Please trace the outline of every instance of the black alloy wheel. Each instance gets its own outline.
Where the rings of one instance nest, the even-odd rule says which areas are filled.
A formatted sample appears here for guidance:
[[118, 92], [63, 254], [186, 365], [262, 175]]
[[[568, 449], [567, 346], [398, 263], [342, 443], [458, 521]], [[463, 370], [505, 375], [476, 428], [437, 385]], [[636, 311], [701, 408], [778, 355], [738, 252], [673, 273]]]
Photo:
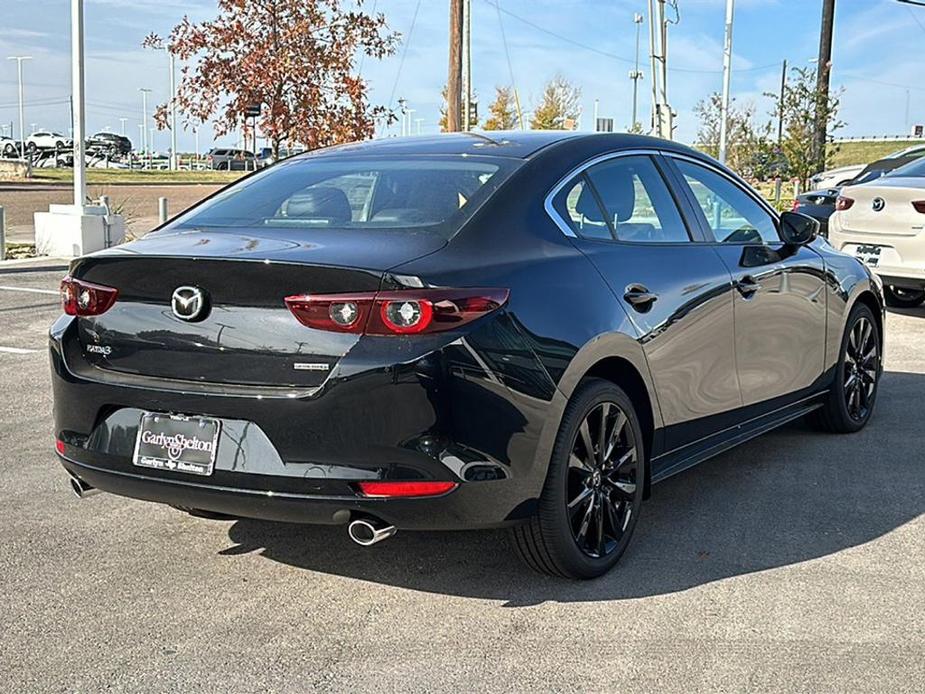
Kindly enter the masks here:
[[925, 303], [925, 290], [921, 289], [911, 289], [892, 286], [888, 286], [884, 288], [884, 293], [887, 305], [896, 308], [915, 308]]
[[817, 428], [836, 433], [850, 433], [858, 431], [866, 425], [873, 411], [882, 368], [881, 359], [881, 340], [879, 326], [870, 307], [859, 303], [853, 307], [848, 319], [842, 341], [840, 358], [835, 371], [835, 377], [823, 406], [812, 413], [810, 420]]
[[576, 543], [584, 554], [596, 558], [604, 557], [617, 549], [634, 512], [639, 454], [634, 435], [623, 410], [614, 402], [605, 401], [597, 405], [589, 412], [580, 426], [569, 458], [567, 503], [570, 526]]
[[843, 373], [844, 384], [843, 389], [846, 407], [850, 417], [858, 422], [866, 421], [871, 409], [879, 375], [879, 347], [873, 321], [868, 316], [859, 316], [850, 330], [846, 350]]
[[618, 561], [628, 546], [640, 512], [644, 488], [646, 461], [641, 427], [632, 402], [623, 390], [611, 382], [590, 377], [580, 385], [565, 408], [537, 513], [528, 523], [515, 527], [512, 531], [514, 543], [522, 559], [532, 568], [542, 573], [576, 579], [596, 578], [609, 571]]

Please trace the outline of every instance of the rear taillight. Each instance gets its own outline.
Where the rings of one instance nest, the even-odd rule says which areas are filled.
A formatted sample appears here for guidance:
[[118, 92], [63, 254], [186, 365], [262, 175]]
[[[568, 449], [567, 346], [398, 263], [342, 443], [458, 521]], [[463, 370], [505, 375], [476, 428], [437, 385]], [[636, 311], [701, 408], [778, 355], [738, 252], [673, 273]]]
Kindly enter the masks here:
[[440, 332], [452, 329], [473, 321], [499, 308], [507, 302], [509, 294], [507, 289], [417, 289], [399, 291], [330, 295], [304, 295], [287, 297], [284, 302], [301, 324], [316, 329], [370, 335], [401, 335]]
[[792, 206], [791, 211], [796, 212], [800, 208], [801, 204], [800, 200], [798, 199], [794, 199]]
[[61, 439], [56, 439], [55, 443], [55, 447], [57, 454], [64, 455], [66, 451], [65, 444]]
[[850, 209], [854, 203], [854, 199], [842, 196], [840, 196], [836, 199], [835, 208], [838, 211], [844, 211]]
[[437, 496], [448, 493], [456, 488], [458, 484], [454, 482], [432, 481], [372, 481], [355, 483], [361, 496], [381, 498]]
[[925, 214], [925, 201], [913, 201], [912, 204], [914, 208], [918, 213]]
[[118, 297], [118, 290], [113, 288], [78, 280], [68, 276], [63, 279], [60, 286], [62, 308], [67, 315], [78, 316], [88, 316], [99, 315], [110, 309]]

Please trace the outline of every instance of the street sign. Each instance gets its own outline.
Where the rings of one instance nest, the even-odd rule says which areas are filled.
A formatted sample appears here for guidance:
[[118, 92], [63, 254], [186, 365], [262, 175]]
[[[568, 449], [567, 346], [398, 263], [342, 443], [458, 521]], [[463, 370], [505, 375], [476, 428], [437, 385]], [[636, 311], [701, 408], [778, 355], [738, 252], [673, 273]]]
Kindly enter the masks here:
[[255, 118], [261, 115], [261, 104], [255, 104], [247, 106], [244, 113], [246, 117], [251, 118]]

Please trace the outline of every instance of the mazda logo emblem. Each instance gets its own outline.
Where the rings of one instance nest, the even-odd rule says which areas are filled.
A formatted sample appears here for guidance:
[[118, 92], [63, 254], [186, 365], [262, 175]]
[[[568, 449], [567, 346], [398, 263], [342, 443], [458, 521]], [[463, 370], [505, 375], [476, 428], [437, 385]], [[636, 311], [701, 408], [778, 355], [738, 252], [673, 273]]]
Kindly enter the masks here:
[[206, 317], [208, 313], [208, 304], [206, 295], [200, 288], [191, 286], [181, 286], [174, 290], [171, 301], [171, 306], [173, 314], [179, 319], [190, 322], [200, 320]]
[[872, 202], [872, 208], [875, 212], [879, 212], [883, 210], [886, 203], [884, 199], [880, 197], [875, 197]]

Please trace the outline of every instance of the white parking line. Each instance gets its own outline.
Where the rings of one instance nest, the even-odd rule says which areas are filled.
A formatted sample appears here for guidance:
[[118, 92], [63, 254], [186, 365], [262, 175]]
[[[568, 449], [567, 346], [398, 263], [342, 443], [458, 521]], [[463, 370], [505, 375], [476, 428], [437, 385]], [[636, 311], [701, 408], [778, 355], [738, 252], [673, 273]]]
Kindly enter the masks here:
[[60, 292], [56, 290], [41, 289], [9, 286], [0, 285], [0, 290], [14, 291], [35, 293], [53, 295], [59, 296]]
[[21, 354], [28, 354], [37, 353], [41, 350], [29, 349], [13, 347], [8, 347], [0, 346], [0, 353]]

